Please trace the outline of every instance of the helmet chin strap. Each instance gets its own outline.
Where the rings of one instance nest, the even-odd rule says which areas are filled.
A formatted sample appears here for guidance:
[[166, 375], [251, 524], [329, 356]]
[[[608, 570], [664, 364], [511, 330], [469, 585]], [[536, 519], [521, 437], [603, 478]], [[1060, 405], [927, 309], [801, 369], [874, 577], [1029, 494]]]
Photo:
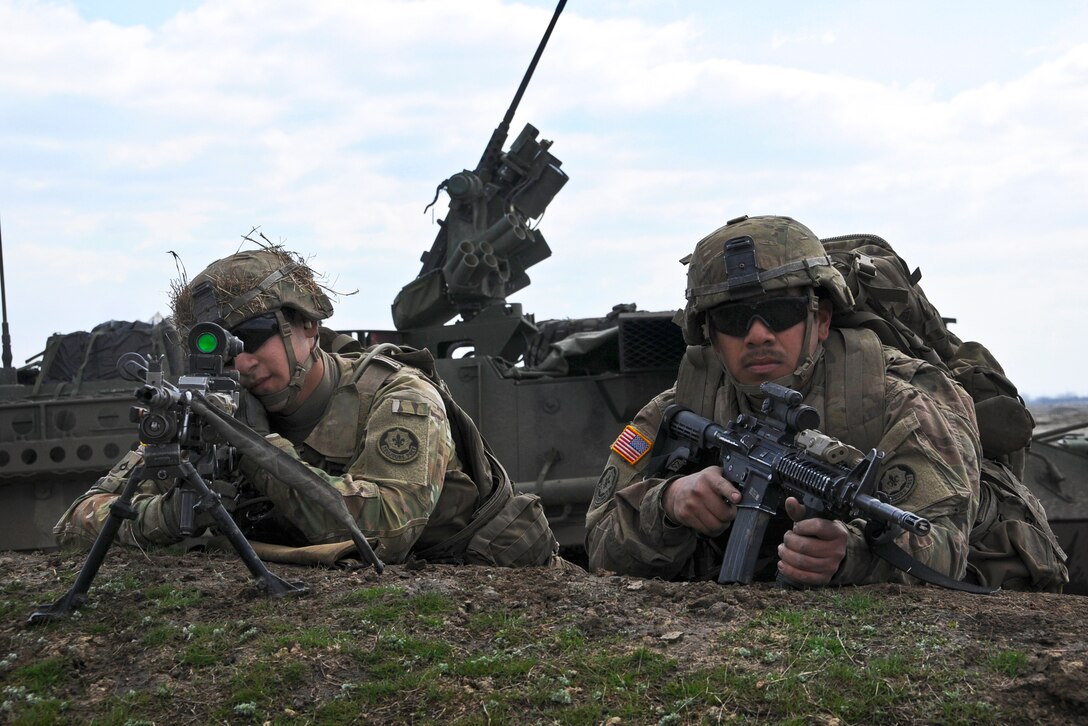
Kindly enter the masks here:
[[300, 362], [296, 360], [292, 340], [292, 329], [280, 310], [276, 310], [275, 314], [280, 327], [280, 334], [284, 344], [289, 369], [293, 371], [288, 385], [282, 390], [274, 393], [256, 396], [266, 411], [283, 416], [288, 416], [297, 411], [301, 405], [299, 398], [307, 375], [317, 361], [317, 345], [312, 345], [306, 359]]

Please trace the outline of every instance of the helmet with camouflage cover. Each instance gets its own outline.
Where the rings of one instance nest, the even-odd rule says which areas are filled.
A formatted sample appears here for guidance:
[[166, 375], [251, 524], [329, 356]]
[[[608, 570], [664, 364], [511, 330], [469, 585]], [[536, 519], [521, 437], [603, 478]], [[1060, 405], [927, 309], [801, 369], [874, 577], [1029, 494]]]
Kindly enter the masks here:
[[788, 288], [819, 288], [824, 290], [837, 311], [852, 309], [853, 297], [843, 277], [833, 266], [818, 237], [809, 229], [792, 218], [780, 216], [743, 216], [730, 221], [701, 240], [693, 253], [682, 261], [688, 264], [686, 305], [683, 316], [684, 339], [690, 346], [708, 343], [705, 321], [707, 310], [727, 302], [741, 300]]
[[332, 316], [333, 305], [303, 258], [277, 245], [268, 244], [256, 250], [241, 251], [212, 263], [189, 282], [174, 283], [173, 310], [175, 323], [184, 335], [197, 322], [214, 322], [231, 331], [245, 321], [261, 316], [275, 316], [291, 373], [286, 389], [267, 394], [255, 394], [266, 411], [288, 416], [299, 410], [302, 402], [301, 394], [307, 377], [321, 355], [315, 338], [305, 359], [297, 360], [292, 342], [293, 327], [287, 317], [297, 320], [300, 316], [305, 327]]
[[256, 250], [241, 251], [212, 263], [187, 284], [183, 283], [175, 287], [173, 306], [175, 322], [184, 331], [197, 322], [214, 322], [229, 329], [250, 318], [281, 310], [294, 310], [306, 320], [315, 321], [326, 319], [334, 313], [332, 303], [316, 280], [314, 274], [301, 257], [278, 246], [269, 246]]

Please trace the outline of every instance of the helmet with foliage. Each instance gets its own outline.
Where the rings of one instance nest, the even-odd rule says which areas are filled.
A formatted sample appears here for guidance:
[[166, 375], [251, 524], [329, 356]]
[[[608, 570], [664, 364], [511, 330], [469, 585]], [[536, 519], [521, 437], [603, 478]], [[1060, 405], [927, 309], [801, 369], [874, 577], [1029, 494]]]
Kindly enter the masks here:
[[706, 344], [705, 311], [724, 303], [755, 297], [769, 292], [791, 288], [822, 288], [837, 310], [844, 311], [853, 308], [853, 297], [843, 277], [833, 266], [818, 237], [805, 226], [787, 216], [743, 216], [732, 220], [705, 237], [697, 244], [694, 252], [681, 261], [688, 265], [686, 303], [683, 318], [684, 338], [689, 345]]
[[300, 256], [277, 245], [263, 244], [248, 236], [244, 239], [260, 244], [260, 249], [239, 252], [212, 263], [189, 282], [182, 280], [173, 285], [173, 309], [175, 323], [184, 336], [196, 322], [214, 322], [229, 330], [252, 318], [266, 315], [275, 317], [291, 374], [288, 384], [283, 390], [265, 394], [255, 394], [266, 411], [288, 416], [299, 410], [302, 400], [301, 391], [320, 354], [316, 339], [305, 359], [297, 359], [292, 341], [293, 329], [290, 318], [308, 325], [332, 316], [333, 307], [313, 271]]
[[283, 310], [294, 310], [306, 320], [315, 321], [326, 319], [333, 314], [333, 306], [311, 269], [300, 256], [279, 246], [267, 246], [257, 250], [242, 251], [212, 263], [189, 282], [183, 280], [175, 284], [173, 294], [173, 311], [176, 324], [185, 331], [198, 322], [215, 322], [229, 329], [253, 317]]

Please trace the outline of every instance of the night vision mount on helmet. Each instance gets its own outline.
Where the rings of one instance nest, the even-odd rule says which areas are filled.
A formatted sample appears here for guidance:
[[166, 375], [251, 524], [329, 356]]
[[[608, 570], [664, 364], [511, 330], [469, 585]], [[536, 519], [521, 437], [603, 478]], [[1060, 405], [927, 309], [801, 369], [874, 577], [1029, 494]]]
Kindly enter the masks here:
[[707, 340], [703, 331], [706, 311], [723, 304], [786, 289], [801, 288], [821, 288], [839, 311], [853, 308], [853, 297], [842, 276], [835, 268], [817, 236], [806, 226], [786, 216], [743, 216], [731, 220], [698, 242], [694, 252], [681, 260], [688, 268], [686, 298], [683, 320], [685, 340], [691, 345], [701, 345]]

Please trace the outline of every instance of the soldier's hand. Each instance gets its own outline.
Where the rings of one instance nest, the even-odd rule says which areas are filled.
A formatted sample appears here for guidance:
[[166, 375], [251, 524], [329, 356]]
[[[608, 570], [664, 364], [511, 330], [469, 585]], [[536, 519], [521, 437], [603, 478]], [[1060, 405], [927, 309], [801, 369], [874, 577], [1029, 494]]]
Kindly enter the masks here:
[[846, 554], [848, 531], [844, 524], [837, 521], [816, 517], [806, 518], [808, 509], [794, 497], [788, 497], [785, 503], [786, 511], [795, 522], [792, 531], [786, 533], [778, 551], [780, 572], [788, 578], [802, 584], [813, 586], [828, 584], [838, 569]]
[[[200, 532], [216, 523], [211, 502], [201, 504], [199, 494], [191, 490], [191, 497], [181, 497], [181, 489], [175, 488], [160, 496], [161, 528], [177, 539], [181, 539], [180, 523], [184, 515], [182, 509], [186, 506], [192, 506], [194, 534], [198, 536]], [[210, 480], [206, 482], [213, 495], [218, 497], [229, 514], [236, 508], [237, 489], [233, 483], [223, 480]]]
[[[241, 457], [239, 464], [239, 470], [248, 482], [258, 491], [264, 494], [271, 475], [266, 471], [254, 457], [246, 455]], [[266, 441], [293, 458], [299, 458], [295, 449], [289, 440], [278, 434], [269, 434], [264, 437]]]
[[666, 515], [675, 523], [687, 526], [709, 536], [715, 536], [722, 533], [736, 516], [735, 506], [741, 499], [741, 492], [722, 476], [720, 466], [714, 465], [694, 474], [682, 477], [672, 482], [665, 491], [663, 502]]
[[[213, 495], [217, 495], [227, 512], [232, 514], [236, 508], [237, 488], [233, 483], [223, 480], [212, 480], [207, 483]], [[198, 528], [206, 528], [216, 524], [212, 506], [202, 506], [198, 503], [194, 511], [195, 513], [194, 522]]]

